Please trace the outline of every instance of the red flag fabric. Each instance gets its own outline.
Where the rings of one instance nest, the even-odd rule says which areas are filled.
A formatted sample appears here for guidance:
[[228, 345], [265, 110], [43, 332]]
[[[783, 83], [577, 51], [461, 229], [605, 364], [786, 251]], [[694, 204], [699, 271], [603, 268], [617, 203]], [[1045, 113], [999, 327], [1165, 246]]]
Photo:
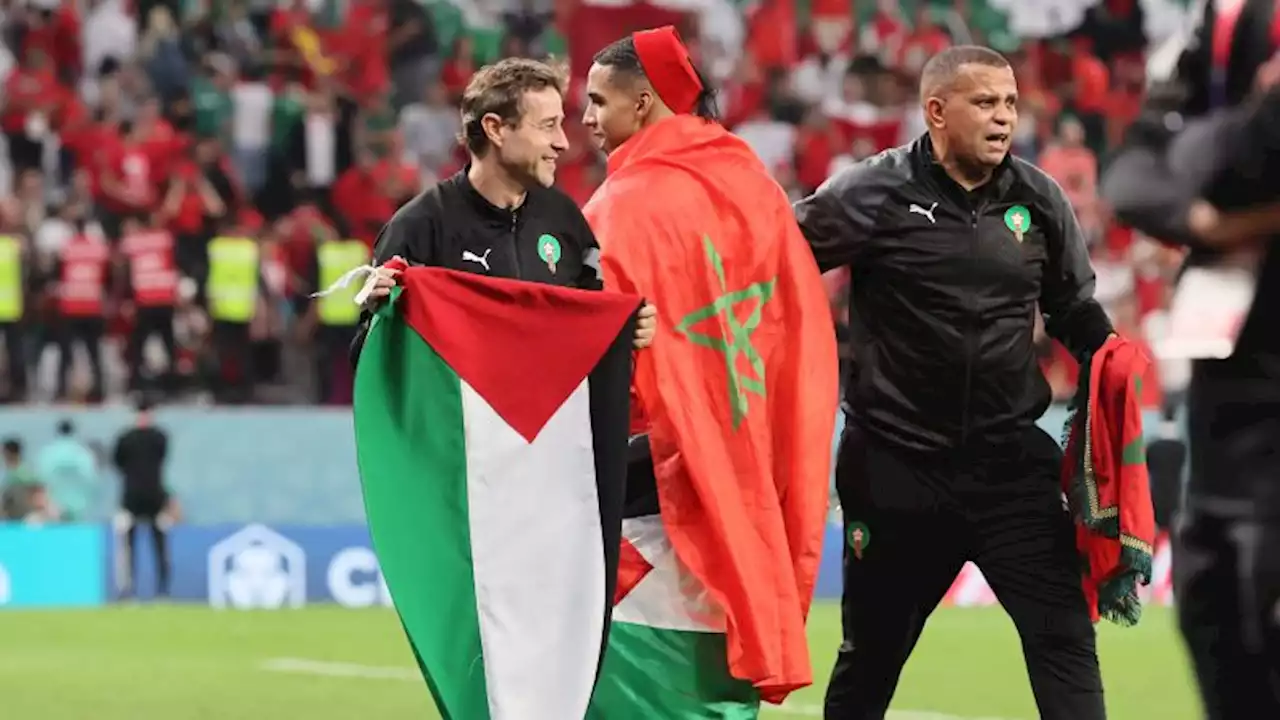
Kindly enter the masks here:
[[717, 124], [686, 115], [665, 119], [633, 136], [608, 158], [609, 176], [584, 210], [601, 246], [606, 288], [646, 297], [658, 310], [660, 331], [652, 347], [637, 354], [633, 387], [649, 426], [662, 522], [680, 561], [696, 576], [727, 615], [728, 663], [732, 676], [752, 683], [765, 701], [779, 703], [793, 690], [813, 683], [805, 627], [822, 547], [838, 391], [837, 359], [832, 320], [819, 271], [797, 226], [785, 194], [746, 144]]
[[1074, 413], [1069, 421], [1062, 484], [1076, 520], [1078, 548], [1087, 565], [1082, 585], [1095, 623], [1102, 617], [1122, 625], [1137, 624], [1142, 610], [1137, 588], [1151, 580], [1155, 522], [1146, 463], [1142, 416], [1142, 378], [1151, 362], [1138, 344], [1113, 335], [1082, 369]]

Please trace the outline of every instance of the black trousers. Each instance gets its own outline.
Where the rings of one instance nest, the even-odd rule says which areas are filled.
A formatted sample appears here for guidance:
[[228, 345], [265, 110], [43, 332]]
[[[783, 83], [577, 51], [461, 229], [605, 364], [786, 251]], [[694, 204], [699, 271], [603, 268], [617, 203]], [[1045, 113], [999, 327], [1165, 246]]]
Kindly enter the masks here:
[[846, 535], [842, 613], [844, 636], [826, 696], [825, 717], [829, 720], [883, 720], [903, 668], [929, 617], [968, 560], [976, 563], [1018, 630], [1034, 695], [1043, 720], [1103, 720], [1105, 711], [1093, 626], [1081, 587], [1081, 562], [1075, 547], [1073, 527], [1059, 489], [1061, 451], [1053, 439], [1037, 428], [1031, 428], [1016, 442], [975, 452], [928, 454], [899, 450], [879, 443], [851, 422], [842, 437], [836, 480], [844, 515]]
[[27, 392], [27, 355], [25, 326], [19, 322], [0, 322], [0, 335], [5, 345], [8, 376], [7, 380], [8, 392], [4, 400], [10, 402], [21, 402], [25, 400]]
[[1173, 536], [1173, 576], [1180, 628], [1194, 666], [1207, 720], [1251, 720], [1280, 717], [1280, 520], [1250, 520], [1217, 515], [1190, 508], [1179, 516]]
[[64, 399], [67, 395], [67, 379], [72, 367], [74, 346], [79, 343], [85, 347], [90, 363], [92, 384], [89, 395], [91, 399], [101, 400], [104, 390], [104, 381], [101, 354], [101, 344], [105, 330], [105, 321], [100, 317], [64, 317], [60, 319], [59, 345], [60, 363], [58, 385], [58, 396]]
[[[248, 323], [234, 323], [214, 320], [212, 327], [212, 340], [218, 359], [218, 366], [212, 384], [212, 389], [219, 402], [236, 403], [246, 403], [251, 400], [254, 386], [253, 350], [250, 335], [250, 327]], [[227, 379], [228, 365], [233, 365], [231, 379]]]
[[314, 346], [314, 364], [316, 376], [316, 401], [320, 404], [338, 403], [338, 398], [349, 400], [351, 392], [351, 387], [340, 388], [336, 386], [339, 364], [346, 365], [346, 358], [349, 347], [356, 334], [356, 326], [337, 326], [320, 324], [317, 329]]
[[176, 346], [174, 330], [174, 307], [154, 306], [152, 307], [138, 307], [134, 325], [125, 347], [125, 359], [129, 372], [129, 384], [131, 389], [141, 388], [142, 372], [142, 350], [147, 340], [154, 335], [158, 335], [165, 349], [168, 365], [167, 373], [172, 374], [176, 356]]
[[123, 508], [124, 524], [122, 541], [119, 545], [123, 555], [117, 568], [121, 597], [127, 597], [136, 594], [137, 562], [137, 536], [141, 525], [148, 525], [151, 534], [156, 572], [158, 597], [166, 597], [170, 594], [171, 563], [164, 512], [167, 501], [167, 496], [128, 499]]
[[12, 167], [15, 178], [24, 171], [30, 169], [40, 169], [42, 165], [44, 147], [43, 142], [30, 139], [24, 132], [9, 133], [5, 132]]

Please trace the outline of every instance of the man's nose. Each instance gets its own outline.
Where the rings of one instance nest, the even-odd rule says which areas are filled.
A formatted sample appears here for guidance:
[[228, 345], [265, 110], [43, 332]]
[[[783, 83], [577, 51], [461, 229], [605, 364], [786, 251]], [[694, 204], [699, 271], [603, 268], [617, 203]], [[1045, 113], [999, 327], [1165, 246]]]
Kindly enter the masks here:
[[563, 152], [567, 150], [569, 146], [569, 143], [566, 132], [561, 127], [557, 132], [551, 143], [553, 149], [559, 152]]

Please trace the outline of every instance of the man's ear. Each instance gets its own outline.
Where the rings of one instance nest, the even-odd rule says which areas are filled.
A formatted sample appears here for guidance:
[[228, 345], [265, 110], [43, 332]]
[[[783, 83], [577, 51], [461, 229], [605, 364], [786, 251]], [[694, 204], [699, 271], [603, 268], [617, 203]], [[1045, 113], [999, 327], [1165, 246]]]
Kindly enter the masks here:
[[946, 101], [938, 97], [935, 96], [927, 98], [924, 108], [926, 123], [929, 127], [942, 128], [945, 124], [944, 112]]
[[504, 123], [500, 117], [494, 113], [488, 113], [481, 118], [481, 125], [491, 145], [495, 147], [501, 147], [502, 143], [501, 131]]
[[657, 100], [655, 92], [652, 88], [646, 86], [639, 89], [636, 94], [635, 103], [637, 115], [641, 120], [645, 119], [655, 105]]

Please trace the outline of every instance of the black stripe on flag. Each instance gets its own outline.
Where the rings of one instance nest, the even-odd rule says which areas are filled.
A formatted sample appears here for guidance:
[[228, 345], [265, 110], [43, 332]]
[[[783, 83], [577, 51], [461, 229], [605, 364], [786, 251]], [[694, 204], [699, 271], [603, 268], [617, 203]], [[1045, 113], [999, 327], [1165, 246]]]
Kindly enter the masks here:
[[633, 314], [589, 375], [590, 406], [595, 468], [605, 562], [606, 594], [604, 626], [600, 658], [602, 666], [608, 642], [619, 561], [627, 463], [628, 428], [630, 419], [630, 389], [632, 370], [632, 342], [637, 318]]

